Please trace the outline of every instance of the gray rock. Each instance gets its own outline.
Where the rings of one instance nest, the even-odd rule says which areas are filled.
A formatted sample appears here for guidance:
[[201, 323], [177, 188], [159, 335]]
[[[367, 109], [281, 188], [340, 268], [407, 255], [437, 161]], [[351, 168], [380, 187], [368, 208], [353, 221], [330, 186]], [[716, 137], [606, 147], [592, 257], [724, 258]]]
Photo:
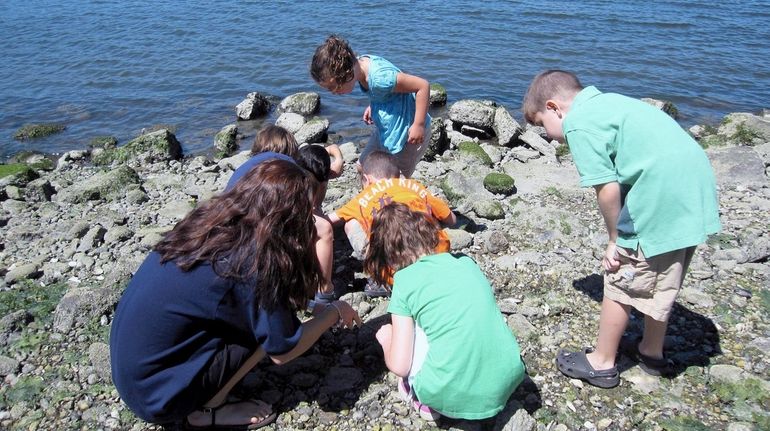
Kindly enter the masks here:
[[510, 115], [506, 108], [499, 106], [495, 111], [493, 127], [495, 133], [498, 139], [498, 144], [502, 146], [511, 146], [515, 143], [515, 138], [522, 133], [521, 125]]
[[99, 225], [97, 225], [90, 228], [88, 232], [83, 236], [78, 246], [77, 251], [80, 252], [87, 252], [98, 246], [103, 243], [106, 230], [105, 228]]
[[641, 98], [642, 101], [651, 105], [661, 110], [673, 118], [677, 119], [679, 115], [678, 109], [676, 107], [672, 102], [650, 98]]
[[738, 263], [744, 263], [748, 261], [748, 254], [744, 250], [736, 248], [731, 249], [727, 249], [717, 250], [711, 257], [711, 261], [735, 261]]
[[730, 113], [722, 121], [718, 129], [717, 133], [726, 137], [731, 140], [744, 145], [756, 145], [770, 142], [770, 120], [748, 113]]
[[306, 122], [305, 118], [301, 115], [296, 113], [290, 112], [285, 112], [279, 116], [275, 123], [275, 125], [283, 128], [293, 134], [296, 134]]
[[7, 197], [7, 199], [18, 200], [24, 200], [24, 197], [21, 188], [15, 185], [7, 185], [4, 190]]
[[342, 154], [345, 163], [352, 163], [358, 159], [359, 155], [358, 149], [355, 143], [351, 142], [347, 142], [340, 145], [339, 146], [340, 151]]
[[495, 254], [499, 253], [508, 249], [509, 241], [504, 233], [496, 230], [487, 230], [478, 235], [481, 241], [483, 249], [488, 253]]
[[248, 94], [244, 100], [237, 105], [235, 109], [238, 119], [245, 120], [249, 120], [266, 114], [269, 110], [271, 105], [269, 100], [264, 96], [256, 91]]
[[238, 149], [237, 136], [238, 129], [234, 123], [229, 125], [225, 126], [215, 135], [214, 142], [215, 153], [220, 157], [229, 157]]
[[733, 365], [723, 364], [709, 366], [709, 378], [711, 382], [724, 383], [736, 383], [743, 379], [744, 371], [743, 369]]
[[9, 199], [2, 202], [2, 209], [11, 215], [16, 216], [24, 214], [28, 209], [28, 205], [26, 202], [19, 200]]
[[56, 196], [56, 200], [61, 203], [71, 204], [74, 203], [84, 203], [90, 200], [104, 199], [108, 200], [112, 200], [123, 196], [128, 186], [134, 184], [140, 184], [140, 179], [136, 172], [128, 166], [121, 165], [113, 169], [105, 172], [101, 172], [94, 175], [86, 181], [82, 181], [76, 184], [59, 191]]
[[454, 103], [449, 109], [449, 117], [451, 121], [460, 125], [467, 125], [486, 130], [493, 130], [496, 107], [482, 101], [476, 100], [461, 100]]
[[150, 199], [143, 190], [137, 188], [133, 189], [127, 191], [125, 196], [126, 200], [129, 204], [138, 205], [146, 202]]
[[444, 120], [440, 117], [433, 117], [431, 123], [431, 134], [428, 148], [425, 153], [424, 158], [426, 160], [434, 160], [437, 156], [441, 156], [448, 147], [449, 142], [447, 138], [447, 134]]
[[509, 154], [515, 159], [525, 163], [536, 158], [540, 157], [540, 152], [527, 148], [523, 146], [516, 146], [510, 150]]
[[734, 422], [727, 425], [726, 431], [754, 431], [754, 428], [752, 424], [744, 422]]
[[713, 307], [715, 303], [712, 297], [708, 294], [700, 290], [688, 287], [681, 290], [680, 293], [680, 299], [690, 304], [706, 309]]
[[528, 129], [518, 137], [520, 141], [524, 142], [526, 144], [530, 147], [537, 151], [541, 154], [550, 158], [552, 157], [555, 161], [555, 147], [548, 142], [544, 139], [532, 129]]
[[167, 129], [162, 129], [149, 133], [144, 133], [128, 142], [125, 146], [119, 147], [112, 150], [106, 150], [98, 155], [92, 153], [91, 160], [98, 165], [108, 165], [114, 163], [123, 163], [129, 161], [137, 162], [143, 164], [147, 164], [180, 159], [182, 156], [182, 149], [181, 145], [172, 132]]
[[478, 164], [486, 166], [490, 166], [494, 163], [491, 158], [480, 145], [472, 141], [467, 141], [459, 144], [458, 147], [458, 155], [461, 162], [465, 162], [471, 164]]
[[18, 372], [20, 364], [18, 360], [5, 356], [0, 356], [0, 376], [6, 376], [10, 374], [14, 374]]
[[86, 221], [78, 220], [71, 226], [64, 236], [64, 239], [69, 240], [82, 238], [86, 234], [90, 228], [90, 223]]
[[176, 222], [180, 220], [192, 210], [193, 206], [189, 200], [175, 200], [165, 204], [158, 212], [158, 216], [159, 215], [173, 222]]
[[48, 180], [43, 178], [39, 178], [29, 182], [24, 191], [24, 197], [27, 202], [43, 202], [50, 201], [52, 195], [56, 194], [56, 191]]
[[8, 343], [9, 336], [14, 333], [19, 332], [34, 318], [28, 310], [17, 310], [9, 313], [1, 318], [0, 319], [0, 346], [5, 345]]
[[105, 243], [110, 244], [124, 241], [132, 237], [135, 234], [132, 230], [125, 226], [116, 226], [111, 228], [105, 233], [104, 238]]
[[324, 118], [319, 118], [317, 117], [312, 119], [303, 125], [298, 132], [294, 134], [294, 136], [298, 144], [322, 142], [326, 137], [329, 126], [329, 121]]
[[517, 338], [524, 339], [530, 336], [531, 334], [536, 333], [537, 329], [526, 317], [520, 314], [512, 314], [507, 317], [507, 323], [509, 327]]
[[279, 111], [294, 113], [306, 116], [314, 114], [320, 109], [320, 94], [313, 92], [300, 92], [286, 97], [279, 103]]
[[88, 349], [88, 356], [96, 374], [105, 382], [111, 382], [111, 375], [110, 352], [109, 346], [104, 343], [98, 342], [90, 345]]
[[460, 229], [446, 229], [450, 242], [452, 251], [458, 251], [468, 247], [472, 244], [473, 238], [471, 234], [464, 230]]
[[723, 185], [764, 186], [770, 182], [765, 174], [765, 166], [763, 161], [755, 150], [748, 147], [740, 146], [738, 147], [732, 147], [706, 150], [716, 177], [718, 184]]
[[[512, 416], [500, 414], [495, 425], [495, 430], [508, 431], [532, 431], [536, 429], [536, 420], [523, 408], [519, 407]], [[511, 418], [503, 424], [501, 423], [507, 417]]]
[[473, 210], [477, 216], [490, 220], [497, 220], [505, 218], [505, 210], [499, 202], [493, 199], [485, 198], [481, 198], [473, 200]]
[[69, 290], [60, 301], [54, 312], [54, 316], [53, 329], [57, 332], [65, 334], [76, 324], [81, 325], [87, 323], [92, 319], [114, 309], [122, 293], [117, 289], [97, 287], [80, 287]]
[[24, 279], [34, 279], [40, 277], [42, 274], [39, 263], [27, 263], [11, 267], [6, 273], [4, 279], [7, 284], [12, 284]]

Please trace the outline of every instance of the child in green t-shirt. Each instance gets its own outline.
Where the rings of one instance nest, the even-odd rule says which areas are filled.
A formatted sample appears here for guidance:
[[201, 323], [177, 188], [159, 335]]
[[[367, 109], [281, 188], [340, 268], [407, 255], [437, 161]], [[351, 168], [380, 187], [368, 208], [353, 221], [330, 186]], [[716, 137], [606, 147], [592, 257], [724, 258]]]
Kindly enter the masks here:
[[[580, 186], [595, 188], [599, 206], [610, 238], [601, 263], [605, 271], [603, 300], [596, 347], [576, 352], [559, 351], [557, 362], [560, 371], [568, 376], [585, 380], [593, 385], [607, 388], [619, 385], [619, 374], [614, 362], [618, 347], [638, 363], [646, 373], [665, 376], [671, 372], [671, 363], [663, 356], [663, 344], [669, 316], [696, 246], [720, 228], [714, 175], [707, 157], [701, 147], [670, 117], [658, 109], [642, 101], [617, 94], [601, 92], [594, 87], [583, 88], [575, 74], [558, 70], [549, 70], [535, 77], [524, 99], [523, 111], [528, 122], [544, 126], [550, 138], [567, 143], [580, 175]], [[630, 306], [646, 315], [642, 339], [621, 339], [627, 325]]]
[[435, 253], [438, 226], [422, 212], [410, 210], [406, 204], [392, 202], [375, 213], [364, 268], [378, 282], [383, 283], [390, 267], [396, 270], [389, 310], [393, 323], [385, 325], [375, 335], [382, 346], [387, 367], [399, 377], [398, 390], [404, 400], [411, 404], [425, 420], [435, 420], [441, 415], [454, 418], [481, 419], [492, 417], [503, 409], [509, 397], [524, 378], [525, 372], [518, 345], [497, 306], [490, 284], [476, 263], [466, 256], [456, 257], [448, 253]]

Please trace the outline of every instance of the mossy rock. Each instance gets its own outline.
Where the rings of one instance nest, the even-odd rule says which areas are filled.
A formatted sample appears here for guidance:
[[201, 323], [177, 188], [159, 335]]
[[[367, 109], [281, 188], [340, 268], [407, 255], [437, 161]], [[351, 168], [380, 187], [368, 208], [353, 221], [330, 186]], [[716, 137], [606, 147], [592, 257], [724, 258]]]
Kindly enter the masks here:
[[93, 163], [99, 165], [107, 165], [115, 162], [122, 163], [135, 158], [141, 158], [145, 161], [150, 162], [154, 162], [166, 160], [177, 160], [182, 157], [182, 152], [181, 145], [172, 132], [167, 129], [162, 129], [157, 131], [141, 135], [131, 140], [124, 146], [112, 149], [105, 149], [102, 151], [94, 152], [91, 157]]
[[442, 106], [446, 104], [447, 100], [447, 93], [445, 88], [441, 84], [435, 83], [430, 83], [429, 101], [431, 106]]
[[473, 208], [475, 213], [480, 217], [490, 220], [496, 220], [505, 218], [505, 213], [504, 209], [500, 203], [491, 199], [480, 199], [473, 202]]
[[0, 186], [13, 185], [22, 186], [39, 177], [38, 173], [28, 165], [23, 163], [13, 163], [11, 164], [0, 164]]
[[15, 132], [13, 136], [15, 140], [25, 140], [49, 136], [61, 132], [66, 129], [65, 125], [57, 123], [39, 123], [35, 124], [28, 124], [24, 125]]
[[508, 195], [515, 193], [515, 180], [507, 174], [492, 172], [487, 175], [483, 180], [483, 184], [486, 189], [492, 193]]
[[486, 153], [480, 145], [474, 142], [470, 141], [465, 141], [458, 144], [458, 151], [461, 158], [473, 160], [487, 166], [492, 166], [493, 162], [489, 155]]
[[99, 148], [109, 150], [117, 148], [118, 141], [116, 137], [112, 136], [97, 136], [92, 138], [88, 145], [92, 148]]
[[22, 151], [17, 153], [9, 159], [9, 163], [17, 163], [24, 164], [35, 170], [52, 171], [55, 166], [54, 161], [49, 158], [44, 154], [36, 151]]

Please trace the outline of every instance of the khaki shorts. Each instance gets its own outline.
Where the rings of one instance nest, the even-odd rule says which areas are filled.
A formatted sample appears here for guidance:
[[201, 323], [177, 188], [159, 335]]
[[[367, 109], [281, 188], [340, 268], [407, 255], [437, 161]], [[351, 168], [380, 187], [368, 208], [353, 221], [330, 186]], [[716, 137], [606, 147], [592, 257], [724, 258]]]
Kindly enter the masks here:
[[667, 321], [695, 250], [693, 246], [686, 248], [672, 251], [646, 259], [640, 248], [635, 250], [617, 247], [620, 263], [619, 269], [615, 272], [604, 273], [604, 296], [619, 303], [631, 306], [658, 321]]

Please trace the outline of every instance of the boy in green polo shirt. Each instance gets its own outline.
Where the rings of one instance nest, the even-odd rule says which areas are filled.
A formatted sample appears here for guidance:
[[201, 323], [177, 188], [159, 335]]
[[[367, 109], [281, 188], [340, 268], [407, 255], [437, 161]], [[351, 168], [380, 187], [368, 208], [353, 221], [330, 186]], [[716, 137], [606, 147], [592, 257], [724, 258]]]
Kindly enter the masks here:
[[[535, 77], [524, 99], [523, 109], [527, 122], [544, 126], [550, 138], [567, 143], [580, 175], [580, 186], [595, 188], [599, 207], [610, 237], [601, 263], [605, 271], [603, 299], [596, 347], [576, 352], [559, 351], [556, 361], [561, 372], [570, 377], [582, 379], [593, 385], [607, 388], [616, 386], [620, 380], [614, 360], [619, 346], [649, 374], [664, 375], [671, 370], [663, 353], [663, 344], [669, 315], [696, 246], [720, 228], [714, 176], [709, 162], [703, 150], [673, 119], [658, 109], [641, 101], [617, 94], [603, 93], [592, 86], [584, 88], [573, 73], [550, 69]], [[646, 315], [642, 339], [621, 342], [631, 306]]]

